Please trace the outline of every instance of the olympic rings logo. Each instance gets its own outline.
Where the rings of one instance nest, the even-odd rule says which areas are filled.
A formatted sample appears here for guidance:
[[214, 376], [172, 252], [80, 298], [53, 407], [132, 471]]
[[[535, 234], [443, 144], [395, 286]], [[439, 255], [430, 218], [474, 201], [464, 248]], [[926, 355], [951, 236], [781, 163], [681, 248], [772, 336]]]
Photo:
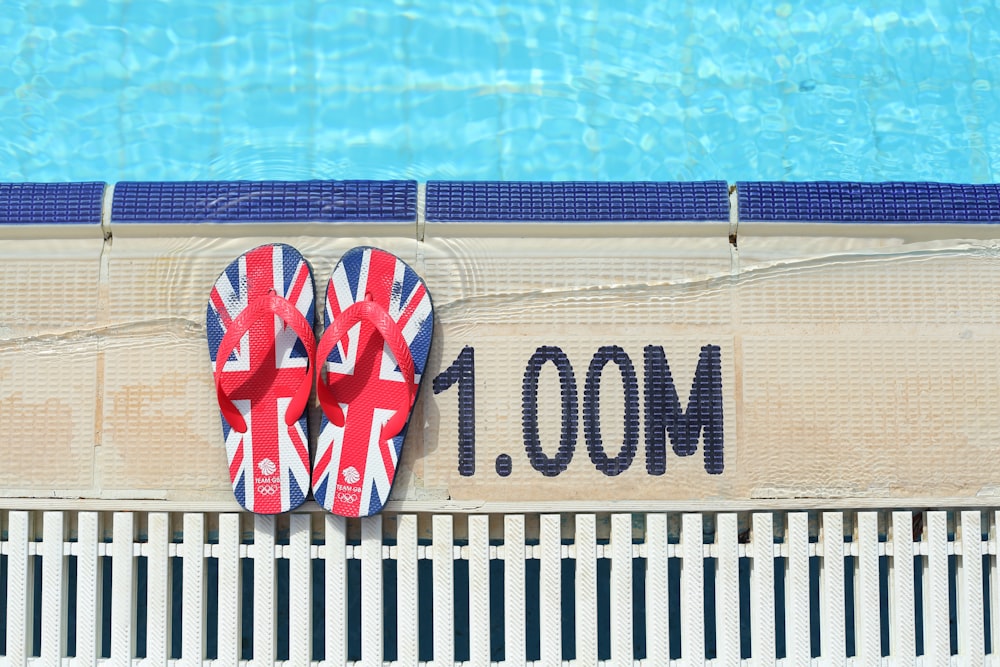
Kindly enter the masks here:
[[257, 491], [260, 495], [267, 496], [275, 495], [278, 491], [278, 487], [274, 485], [261, 485], [257, 487]]
[[347, 503], [352, 503], [357, 502], [358, 498], [357, 494], [341, 492], [338, 492], [336, 496], [337, 500]]

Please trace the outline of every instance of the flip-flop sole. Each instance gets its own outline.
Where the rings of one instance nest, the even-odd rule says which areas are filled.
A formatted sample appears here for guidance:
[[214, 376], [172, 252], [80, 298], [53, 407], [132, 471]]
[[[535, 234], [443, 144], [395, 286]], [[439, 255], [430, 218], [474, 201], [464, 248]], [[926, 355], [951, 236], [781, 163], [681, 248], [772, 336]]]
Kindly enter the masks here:
[[286, 327], [278, 317], [264, 316], [252, 325], [227, 360], [216, 359], [220, 344], [230, 323], [256, 299], [273, 293], [288, 300], [303, 316], [312, 328], [314, 321], [314, 284], [311, 268], [299, 252], [286, 244], [272, 244], [254, 248], [233, 261], [221, 274], [211, 290], [206, 317], [208, 346], [214, 370], [222, 362], [222, 386], [246, 422], [247, 430], [242, 434], [222, 416], [222, 424], [234, 495], [242, 507], [256, 513], [271, 514], [293, 510], [304, 502], [310, 478], [306, 411], [291, 426], [286, 423], [285, 414], [295, 390], [308, 370], [310, 353], [291, 327]]
[[[380, 512], [388, 498], [399, 460], [409, 420], [396, 435], [382, 434], [382, 427], [392, 417], [407, 391], [404, 377], [388, 347], [370, 322], [363, 321], [353, 326], [325, 360], [317, 360], [319, 372], [328, 371], [344, 416], [344, 426], [338, 426], [323, 415], [313, 471], [313, 491], [317, 502], [328, 511], [347, 517], [368, 516]], [[433, 311], [430, 296], [422, 279], [403, 261], [390, 253], [376, 248], [363, 247], [351, 250], [341, 258], [329, 282], [326, 295], [325, 320], [327, 328], [346, 309], [360, 301], [374, 301], [386, 310], [401, 330], [413, 360], [416, 393], [429, 355], [433, 330]]]

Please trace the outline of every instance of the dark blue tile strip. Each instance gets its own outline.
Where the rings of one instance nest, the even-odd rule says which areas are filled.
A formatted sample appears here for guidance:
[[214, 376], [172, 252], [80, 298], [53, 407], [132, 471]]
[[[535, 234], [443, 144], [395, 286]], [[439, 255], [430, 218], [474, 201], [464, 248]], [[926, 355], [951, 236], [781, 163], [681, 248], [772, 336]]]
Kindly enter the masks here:
[[[311, 181], [307, 182], [229, 182], [121, 183], [116, 186], [112, 218], [117, 222], [302, 221], [413, 221], [416, 216], [416, 181]], [[563, 221], [729, 220], [727, 184], [721, 181], [685, 183], [487, 182], [432, 181], [427, 184], [427, 220], [432, 221]], [[891, 223], [1000, 223], [1000, 184], [976, 185], [930, 183], [770, 182], [739, 182], [739, 218], [744, 221]], [[100, 224], [104, 183], [0, 184], [0, 224]]]
[[728, 185], [723, 181], [689, 182], [490, 182], [429, 181], [426, 190], [426, 219], [430, 222], [478, 222], [489, 221], [560, 222], [583, 221], [729, 221]]
[[26, 225], [39, 224], [101, 224], [102, 200], [105, 184], [97, 182], [85, 183], [0, 183], [0, 224]]
[[856, 223], [949, 223], [1000, 224], [1000, 184], [972, 185], [912, 182], [863, 183], [849, 182], [819, 182], [797, 183], [769, 182], [738, 182], [737, 186], [739, 221], [833, 222]]
[[416, 221], [417, 185], [415, 181], [319, 180], [310, 181], [150, 182], [122, 182], [115, 186], [112, 208], [112, 223], [147, 222], [159, 223], [188, 222], [397, 221]]

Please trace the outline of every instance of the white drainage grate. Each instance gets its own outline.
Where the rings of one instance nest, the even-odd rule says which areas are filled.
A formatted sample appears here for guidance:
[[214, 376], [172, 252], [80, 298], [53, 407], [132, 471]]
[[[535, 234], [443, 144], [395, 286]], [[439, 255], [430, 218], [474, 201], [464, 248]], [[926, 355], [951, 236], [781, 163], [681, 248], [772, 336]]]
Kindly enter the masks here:
[[683, 514], [386, 515], [356, 522], [311, 512], [279, 517], [206, 513], [10, 511], [0, 511], [0, 665], [341, 665], [488, 664], [603, 665], [991, 665], [998, 598], [996, 548], [997, 513], [978, 511], [898, 511]]

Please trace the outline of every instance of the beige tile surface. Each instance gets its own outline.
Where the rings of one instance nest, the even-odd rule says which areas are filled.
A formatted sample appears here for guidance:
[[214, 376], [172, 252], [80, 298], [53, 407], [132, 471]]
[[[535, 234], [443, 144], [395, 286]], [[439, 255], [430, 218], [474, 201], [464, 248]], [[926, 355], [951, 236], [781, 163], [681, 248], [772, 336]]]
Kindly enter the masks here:
[[[505, 237], [436, 227], [420, 242], [404, 236], [349, 236], [341, 227], [335, 235], [191, 237], [124, 235], [110, 240], [8, 241], [0, 246], [0, 280], [19, 289], [0, 292], [0, 495], [227, 502], [232, 499], [205, 338], [204, 321], [208, 292], [219, 272], [240, 253], [262, 243], [280, 241], [295, 245], [312, 264], [320, 302], [333, 265], [344, 251], [359, 244], [381, 246], [403, 257], [425, 278], [435, 306], [436, 336], [418, 406], [414, 412], [393, 499], [451, 502], [636, 501], [744, 501], [752, 499], [990, 497], [1000, 494], [1000, 473], [994, 455], [999, 430], [1000, 350], [1000, 255], [996, 241], [774, 234], [742, 237], [735, 253], [725, 237], [676, 234], [616, 238], [605, 231]], [[648, 475], [645, 463], [644, 348], [663, 347], [681, 406], [687, 406], [700, 350], [707, 344], [720, 348], [724, 419], [724, 472], [707, 475], [701, 450], [683, 458], [668, 448], [665, 474]], [[577, 400], [573, 457], [560, 475], [548, 478], [531, 467], [524, 445], [524, 377], [526, 362], [539, 347], [558, 347], [572, 364]], [[617, 345], [631, 361], [638, 391], [639, 437], [631, 466], [613, 478], [600, 473], [588, 452], [583, 413], [589, 369], [597, 349]], [[433, 381], [467, 346], [475, 349], [475, 475], [459, 473], [457, 386], [434, 393]], [[599, 416], [603, 451], [616, 456], [624, 443], [625, 388], [621, 369], [611, 362], [601, 370]], [[539, 372], [537, 409], [540, 441], [547, 456], [556, 456], [562, 434], [562, 384], [552, 363]], [[511, 475], [501, 478], [496, 465], [501, 454], [510, 456]]]
[[0, 244], [0, 356], [0, 496], [32, 496], [93, 494], [94, 454], [99, 435], [95, 417], [100, 393], [99, 356], [101, 328], [99, 279], [102, 241], [98, 236], [87, 239], [4, 239]]

